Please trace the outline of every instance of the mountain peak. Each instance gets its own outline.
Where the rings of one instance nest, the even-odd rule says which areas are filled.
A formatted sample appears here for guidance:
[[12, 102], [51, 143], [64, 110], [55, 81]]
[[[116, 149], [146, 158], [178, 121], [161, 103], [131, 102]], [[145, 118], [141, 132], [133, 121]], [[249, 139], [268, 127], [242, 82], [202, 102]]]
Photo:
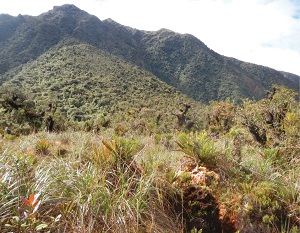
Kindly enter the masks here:
[[74, 5], [72, 4], [63, 4], [65, 5], [58, 6], [54, 6], [53, 9], [55, 11], [83, 11]]
[[56, 15], [64, 16], [68, 16], [72, 18], [77, 19], [83, 16], [85, 17], [86, 16], [91, 15], [84, 11], [72, 4], [63, 4], [65, 5], [58, 6], [54, 6], [53, 9], [40, 15], [39, 17], [41, 18], [48, 19], [54, 17], [58, 16]]

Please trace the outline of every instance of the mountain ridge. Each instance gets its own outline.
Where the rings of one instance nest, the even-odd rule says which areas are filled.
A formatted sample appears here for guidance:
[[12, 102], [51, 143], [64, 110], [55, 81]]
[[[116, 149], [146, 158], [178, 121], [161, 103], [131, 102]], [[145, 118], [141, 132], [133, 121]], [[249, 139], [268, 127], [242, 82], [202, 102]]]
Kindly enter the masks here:
[[38, 16], [24, 16], [10, 17], [6, 16], [8, 23], [3, 20], [4, 16], [0, 16], [0, 27], [5, 29], [5, 36], [0, 37], [0, 85], [13, 77], [13, 69], [24, 66], [28, 62], [35, 59], [52, 47], [60, 43], [85, 43], [107, 52], [150, 72], [167, 84], [172, 86], [197, 101], [208, 102], [212, 100], [224, 100], [228, 98], [239, 100], [243, 98], [252, 98], [259, 99], [265, 97], [267, 91], [273, 84], [284, 85], [290, 88], [295, 88], [295, 84], [300, 77], [296, 75], [291, 78], [284, 73], [267, 67], [261, 66], [220, 55], [209, 48], [195, 36], [188, 34], [180, 34], [167, 29], [161, 29], [157, 31], [144, 31], [121, 25], [111, 19], [102, 20], [72, 5], [67, 4], [62, 6], [56, 6], [51, 10]]

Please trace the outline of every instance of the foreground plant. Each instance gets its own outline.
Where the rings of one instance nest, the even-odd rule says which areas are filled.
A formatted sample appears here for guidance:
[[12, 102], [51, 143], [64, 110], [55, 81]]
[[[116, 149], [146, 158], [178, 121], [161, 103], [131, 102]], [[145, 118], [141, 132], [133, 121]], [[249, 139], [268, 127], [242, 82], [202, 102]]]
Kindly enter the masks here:
[[214, 142], [210, 139], [208, 137], [206, 132], [201, 132], [203, 133], [197, 133], [185, 134], [183, 133], [178, 136], [178, 141], [176, 142], [180, 148], [181, 151], [191, 158], [195, 159], [195, 162], [205, 166], [211, 167], [216, 165], [216, 149], [214, 145]]
[[18, 209], [19, 215], [20, 216], [14, 216], [11, 218], [10, 223], [5, 224], [6, 229], [9, 231], [14, 230], [17, 232], [28, 232], [39, 231], [48, 227], [48, 224], [43, 222], [37, 217], [38, 211], [39, 208], [41, 203], [38, 199], [39, 195], [30, 194], [29, 198], [27, 199], [23, 197], [21, 199], [22, 202]]

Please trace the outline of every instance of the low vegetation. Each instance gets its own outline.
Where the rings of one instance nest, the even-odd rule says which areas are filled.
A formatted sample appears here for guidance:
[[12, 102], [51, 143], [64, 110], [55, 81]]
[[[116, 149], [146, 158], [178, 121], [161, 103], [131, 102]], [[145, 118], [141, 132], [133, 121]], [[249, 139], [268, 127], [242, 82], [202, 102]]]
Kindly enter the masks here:
[[[299, 133], [300, 123], [299, 102], [295, 100], [296, 93], [281, 86], [275, 86], [267, 98], [257, 101], [244, 100], [240, 106], [230, 102], [215, 102], [203, 107], [201, 114], [206, 116], [199, 119], [196, 125], [191, 128], [179, 121], [178, 115], [186, 117], [186, 122], [195, 117], [191, 107], [185, 112], [187, 105], [182, 106], [182, 112], [171, 114], [173, 123], [164, 128], [163, 125], [147, 122], [148, 118], [141, 118], [145, 123], [141, 129], [132, 125], [114, 121], [97, 131], [88, 120], [72, 127], [58, 128], [54, 126], [51, 133], [45, 123], [50, 113], [46, 111], [38, 123], [30, 121], [30, 117], [26, 118], [26, 113], [38, 114], [42, 112], [24, 99], [18, 110], [10, 111], [2, 93], [1, 100], [1, 114], [0, 163], [0, 232], [171, 232], [278, 232], [295, 233], [300, 231], [300, 191], [299, 187], [300, 157]], [[26, 120], [28, 130], [16, 133], [17, 128], [6, 129]], [[54, 125], [60, 124], [54, 119]]]

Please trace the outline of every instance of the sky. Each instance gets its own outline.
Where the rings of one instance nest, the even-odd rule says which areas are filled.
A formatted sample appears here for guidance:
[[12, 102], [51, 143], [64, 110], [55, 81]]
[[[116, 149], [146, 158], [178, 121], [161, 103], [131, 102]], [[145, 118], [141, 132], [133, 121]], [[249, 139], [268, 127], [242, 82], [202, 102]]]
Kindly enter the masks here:
[[300, 76], [300, 0], [0, 0], [0, 13], [4, 13], [12, 15], [25, 14], [35, 16], [50, 10], [55, 6], [66, 4], [73, 4], [85, 11], [96, 16], [101, 20], [110, 18], [123, 25], [143, 30], [154, 31], [164, 28], [180, 33], [188, 33], [195, 36], [217, 53], [244, 61], [266, 66], [279, 70], [296, 74]]

